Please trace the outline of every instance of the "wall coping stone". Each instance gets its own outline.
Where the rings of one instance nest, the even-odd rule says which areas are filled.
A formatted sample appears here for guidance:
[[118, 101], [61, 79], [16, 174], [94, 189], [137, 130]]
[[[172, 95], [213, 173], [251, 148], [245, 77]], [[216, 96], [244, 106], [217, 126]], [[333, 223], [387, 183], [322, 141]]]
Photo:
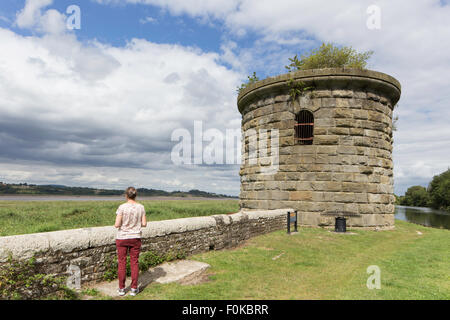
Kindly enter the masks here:
[[[115, 244], [116, 229], [112, 226], [105, 226], [103, 227], [98, 227], [64, 230], [51, 232], [17, 235], [0, 237], [0, 263], [6, 262], [10, 253], [14, 259], [22, 260], [31, 258], [36, 253], [49, 251], [66, 253], [75, 251]], [[216, 218], [221, 218], [225, 224], [229, 224], [241, 221], [243, 219], [255, 220], [261, 218], [277, 217], [281, 215], [286, 215], [287, 211], [292, 211], [295, 209], [277, 209], [275, 210], [258, 210], [252, 211], [248, 210], [242, 211], [229, 215], [218, 215], [199, 217], [195, 217], [156, 221], [150, 221], [147, 225], [147, 227], [142, 229], [142, 238], [149, 238], [171, 234], [217, 227], [217, 223]]]

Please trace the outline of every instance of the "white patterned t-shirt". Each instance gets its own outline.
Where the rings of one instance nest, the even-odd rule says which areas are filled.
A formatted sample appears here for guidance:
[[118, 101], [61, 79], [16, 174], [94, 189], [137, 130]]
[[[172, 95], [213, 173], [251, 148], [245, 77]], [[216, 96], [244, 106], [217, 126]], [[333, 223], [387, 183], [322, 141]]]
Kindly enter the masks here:
[[138, 203], [131, 203], [127, 202], [119, 206], [116, 212], [116, 215], [122, 215], [122, 224], [117, 233], [116, 239], [130, 239], [141, 238], [141, 224], [142, 218], [145, 214], [145, 209], [143, 205]]

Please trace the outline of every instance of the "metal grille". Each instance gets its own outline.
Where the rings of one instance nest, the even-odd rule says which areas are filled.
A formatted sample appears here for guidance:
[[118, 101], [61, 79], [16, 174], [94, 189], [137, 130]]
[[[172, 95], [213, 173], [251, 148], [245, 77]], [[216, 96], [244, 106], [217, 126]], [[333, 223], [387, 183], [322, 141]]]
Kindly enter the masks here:
[[301, 110], [296, 116], [295, 133], [295, 137], [297, 144], [306, 145], [312, 145], [313, 141], [314, 117], [312, 113], [306, 110]]

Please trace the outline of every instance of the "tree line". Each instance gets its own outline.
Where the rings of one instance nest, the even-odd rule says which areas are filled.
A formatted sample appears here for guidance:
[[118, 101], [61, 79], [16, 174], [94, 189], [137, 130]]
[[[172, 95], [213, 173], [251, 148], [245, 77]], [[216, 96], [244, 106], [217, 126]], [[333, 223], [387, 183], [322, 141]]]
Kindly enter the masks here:
[[422, 186], [413, 186], [408, 188], [404, 196], [396, 197], [396, 204], [408, 206], [429, 207], [436, 209], [445, 210], [450, 212], [450, 168], [444, 172], [433, 177], [427, 188]]
[[[119, 196], [124, 194], [123, 190], [100, 189], [84, 187], [72, 187], [60, 185], [37, 185], [24, 183], [14, 184], [9, 184], [0, 182], [0, 194], [8, 195], [22, 195], [26, 194], [31, 195], [65, 195], [88, 196]], [[139, 188], [137, 189], [139, 196], [160, 196], [183, 197], [196, 197], [219, 198], [236, 198], [229, 195], [212, 193], [195, 189], [187, 191], [167, 191], [155, 189]]]

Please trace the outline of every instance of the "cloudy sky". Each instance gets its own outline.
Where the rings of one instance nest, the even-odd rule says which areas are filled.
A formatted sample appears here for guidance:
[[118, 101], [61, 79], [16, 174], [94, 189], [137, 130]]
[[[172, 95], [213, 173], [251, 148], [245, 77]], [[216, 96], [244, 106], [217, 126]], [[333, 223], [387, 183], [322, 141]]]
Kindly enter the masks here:
[[[399, 118], [394, 139], [395, 192], [400, 195], [411, 185], [427, 185], [430, 178], [450, 167], [450, 0], [372, 0], [368, 1], [332, 0], [92, 0], [2, 0], [0, 4], [0, 181], [12, 183], [60, 184], [109, 188], [124, 188], [130, 185], [168, 190], [188, 190], [192, 188], [235, 195], [239, 192], [239, 165], [232, 164], [176, 165], [171, 159], [171, 152], [178, 141], [172, 141], [173, 133], [183, 128], [194, 134], [194, 121], [202, 121], [204, 133], [214, 130], [225, 135], [227, 130], [239, 130], [241, 118], [236, 106], [236, 87], [254, 71], [262, 78], [283, 73], [289, 57], [306, 52], [326, 41], [351, 46], [360, 51], [375, 50], [368, 68], [390, 74], [401, 82], [403, 91], [396, 114]], [[75, 4], [81, 9], [80, 29], [67, 29], [67, 22], [73, 22], [74, 12], [66, 9]], [[368, 8], [374, 5], [380, 8], [380, 29], [367, 28], [372, 12]], [[223, 153], [239, 152], [230, 146]]]

